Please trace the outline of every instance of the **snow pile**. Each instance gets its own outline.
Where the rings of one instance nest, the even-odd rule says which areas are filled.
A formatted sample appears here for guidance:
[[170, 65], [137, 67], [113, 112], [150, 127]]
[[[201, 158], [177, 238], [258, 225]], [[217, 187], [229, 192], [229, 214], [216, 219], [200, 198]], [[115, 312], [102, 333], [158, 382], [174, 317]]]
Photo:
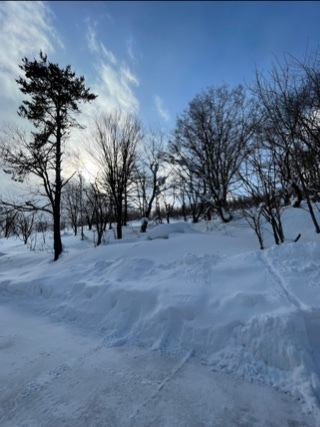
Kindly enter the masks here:
[[147, 235], [147, 239], [150, 240], [159, 239], [157, 238], [168, 239], [170, 235], [170, 234], [179, 233], [196, 233], [196, 231], [188, 224], [184, 222], [176, 222], [178, 223], [170, 224], [161, 224], [148, 231]]
[[250, 381], [261, 382], [291, 394], [303, 402], [307, 410], [319, 410], [320, 392], [320, 245], [317, 235], [312, 233], [312, 224], [306, 212], [289, 208], [286, 212], [286, 232], [296, 235], [298, 226], [303, 237], [296, 243], [288, 242], [280, 246], [270, 246], [264, 251], [257, 250], [258, 244], [251, 230], [241, 221], [231, 223], [221, 231], [219, 225], [204, 233], [185, 223], [161, 225], [152, 229], [144, 236], [89, 249], [86, 242], [81, 250], [78, 237], [64, 236], [64, 244], [68, 251], [54, 264], [47, 253], [30, 253], [18, 241], [1, 239], [0, 276], [0, 295], [2, 300], [9, 300], [43, 314], [49, 315], [56, 321], [70, 322], [102, 336], [105, 344], [112, 346], [121, 344], [136, 345], [152, 350], [156, 349], [176, 353], [192, 352], [194, 359], [210, 365], [213, 369], [227, 372]]

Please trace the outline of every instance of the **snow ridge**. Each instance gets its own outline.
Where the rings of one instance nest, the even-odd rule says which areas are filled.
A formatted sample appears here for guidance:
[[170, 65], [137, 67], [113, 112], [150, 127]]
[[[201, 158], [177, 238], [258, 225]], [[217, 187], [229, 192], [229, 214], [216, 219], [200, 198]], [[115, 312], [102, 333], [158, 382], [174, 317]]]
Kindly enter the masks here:
[[[320, 411], [320, 343], [318, 332], [320, 328], [320, 244], [316, 241], [301, 241], [268, 248], [263, 252], [256, 250], [256, 242], [249, 229], [231, 224], [227, 233], [222, 234], [216, 226], [212, 232], [201, 233], [187, 224], [157, 226], [145, 237], [84, 250], [72, 249], [72, 236], [65, 236], [68, 252], [56, 263], [48, 262], [48, 254], [21, 254], [13, 241], [12, 247], [3, 245], [1, 259], [0, 296], [3, 301], [13, 301], [20, 306], [49, 317], [56, 322], [67, 322], [99, 336], [101, 346], [137, 345], [149, 351], [159, 350], [177, 355], [186, 363], [191, 357], [217, 370], [230, 373], [239, 378], [268, 385], [288, 393], [303, 402], [307, 411]], [[54, 370], [33, 386], [43, 386], [55, 376]], [[176, 370], [159, 387], [164, 387]], [[296, 212], [290, 211], [292, 217]]]

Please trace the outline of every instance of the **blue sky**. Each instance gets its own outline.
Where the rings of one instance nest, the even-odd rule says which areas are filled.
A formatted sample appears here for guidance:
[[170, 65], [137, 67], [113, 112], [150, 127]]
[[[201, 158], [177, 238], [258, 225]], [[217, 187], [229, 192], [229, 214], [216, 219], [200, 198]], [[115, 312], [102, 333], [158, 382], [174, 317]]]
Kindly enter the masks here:
[[91, 108], [106, 109], [117, 107], [136, 113], [146, 125], [170, 129], [174, 126], [177, 114], [181, 113], [196, 94], [209, 85], [220, 85], [225, 82], [233, 85], [252, 81], [255, 68], [267, 70], [276, 56], [281, 56], [284, 51], [302, 59], [307, 47], [314, 49], [320, 41], [320, 2], [293, 2], [287, 1], [249, 2], [206, 2], [126, 1], [82, 2], [73, 1], [25, 2], [0, 2], [0, 24], [2, 29], [0, 48], [0, 113], [3, 119], [17, 119], [16, 111], [22, 98], [14, 80], [19, 74], [18, 65], [24, 55], [33, 60], [41, 49], [47, 53], [50, 60], [63, 66], [70, 64], [77, 73], [85, 76], [87, 85], [99, 96]]

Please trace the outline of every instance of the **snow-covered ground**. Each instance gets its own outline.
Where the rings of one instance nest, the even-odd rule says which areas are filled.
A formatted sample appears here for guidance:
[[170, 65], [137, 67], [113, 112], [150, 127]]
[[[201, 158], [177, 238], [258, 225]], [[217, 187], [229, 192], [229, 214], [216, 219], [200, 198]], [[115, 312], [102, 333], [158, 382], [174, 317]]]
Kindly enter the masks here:
[[[68, 233], [63, 234], [64, 253], [58, 262], [53, 262], [50, 251], [31, 251], [17, 239], [0, 239], [0, 426], [25, 426], [247, 426], [320, 426], [320, 238], [314, 231], [310, 217], [304, 209], [287, 208], [283, 214], [286, 243], [275, 247], [267, 228], [265, 234], [266, 250], [260, 251], [254, 233], [240, 217], [225, 225], [217, 221], [192, 225], [179, 222], [152, 228], [146, 235], [139, 234], [139, 223], [126, 227], [124, 241], [114, 241], [112, 231], [106, 238], [107, 244], [94, 248], [91, 235], [87, 230], [84, 242]], [[292, 243], [299, 232], [302, 236], [298, 242]], [[47, 245], [52, 246], [52, 240], [47, 236]], [[39, 235], [37, 244], [44, 249]]]

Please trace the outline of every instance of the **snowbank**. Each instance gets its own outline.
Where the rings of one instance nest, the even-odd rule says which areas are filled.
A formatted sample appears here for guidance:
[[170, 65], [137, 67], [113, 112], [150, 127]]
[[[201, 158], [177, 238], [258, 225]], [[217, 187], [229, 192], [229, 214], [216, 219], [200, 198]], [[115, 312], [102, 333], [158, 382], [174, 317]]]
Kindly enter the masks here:
[[152, 240], [161, 238], [164, 239], [168, 239], [170, 235], [170, 234], [179, 233], [197, 233], [196, 230], [191, 227], [191, 225], [184, 222], [176, 222], [178, 223], [168, 224], [161, 224], [155, 227], [149, 231], [147, 233], [147, 238], [148, 240]]
[[[227, 372], [250, 381], [257, 381], [289, 393], [304, 402], [306, 410], [319, 411], [320, 389], [320, 244], [314, 235], [314, 241], [305, 241], [304, 236], [308, 233], [301, 230], [303, 238], [297, 243], [288, 243], [262, 251], [256, 250], [257, 244], [251, 230], [230, 224], [230, 232], [221, 235], [215, 229], [210, 233], [197, 232], [187, 223], [177, 223], [157, 226], [148, 232], [148, 238], [81, 250], [72, 248], [72, 237], [65, 236], [68, 251], [56, 264], [48, 260], [48, 254], [25, 253], [25, 248], [19, 250], [17, 245], [7, 246], [2, 240], [1, 253], [0, 297], [4, 300], [12, 300], [39, 313], [48, 314], [57, 321], [70, 322], [102, 335], [106, 345], [114, 346], [122, 343], [184, 354], [191, 349], [195, 359], [211, 365], [213, 369]], [[295, 210], [291, 210], [293, 235], [296, 231]]]

